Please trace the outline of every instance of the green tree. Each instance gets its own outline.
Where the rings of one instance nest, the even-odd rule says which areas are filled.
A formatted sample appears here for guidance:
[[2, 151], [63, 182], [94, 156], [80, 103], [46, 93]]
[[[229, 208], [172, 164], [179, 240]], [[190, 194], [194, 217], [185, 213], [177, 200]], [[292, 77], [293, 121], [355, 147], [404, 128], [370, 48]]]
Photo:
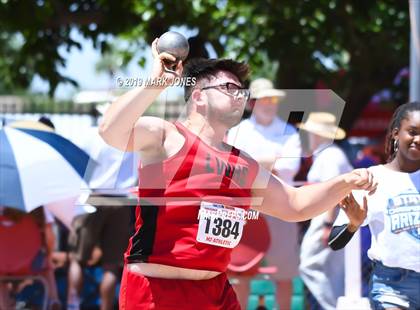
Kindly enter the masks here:
[[[192, 54], [197, 55], [207, 43], [212, 45], [218, 56], [234, 57], [249, 62], [256, 74], [265, 74], [272, 64], [279, 64], [275, 73], [277, 85], [284, 88], [314, 88], [320, 79], [347, 101], [343, 122], [344, 127], [349, 127], [373, 93], [385, 87], [389, 87], [398, 70], [408, 64], [409, 54], [409, 14], [407, 1], [382, 0], [372, 1], [350, 0], [320, 0], [316, 1], [276, 0], [249, 1], [243, 0], [188, 0], [182, 1], [160, 0], [95, 0], [40, 0], [31, 2], [3, 0], [0, 6], [0, 24], [6, 33], [18, 33], [23, 37], [24, 43], [19, 54], [22, 59], [31, 58], [34, 72], [50, 82], [52, 90], [67, 78], [60, 75], [57, 68], [66, 62], [57, 52], [59, 46], [79, 46], [70, 36], [70, 29], [76, 28], [104, 52], [109, 48], [109, 43], [103, 34], [114, 34], [131, 43], [131, 49], [127, 49], [126, 57], [130, 58], [133, 52], [143, 47], [172, 26], [185, 26], [198, 32]], [[335, 66], [326, 67], [319, 57], [329, 59]]]
[[18, 91], [26, 88], [29, 86], [34, 75], [33, 66], [33, 61], [30, 59], [23, 61], [18, 55], [22, 45], [22, 40], [20, 36], [14, 33], [0, 32], [0, 74], [2, 77], [0, 80], [0, 94], [7, 93], [13, 90]]
[[107, 74], [110, 80], [110, 88], [115, 87], [115, 83], [114, 79], [116, 74], [119, 72], [125, 72], [127, 68], [129, 60], [131, 60], [133, 52], [128, 52], [124, 44], [119, 44], [120, 42], [116, 41], [112, 43], [110, 48], [103, 53], [101, 58], [96, 62], [95, 67], [95, 71], [98, 73], [103, 73]]

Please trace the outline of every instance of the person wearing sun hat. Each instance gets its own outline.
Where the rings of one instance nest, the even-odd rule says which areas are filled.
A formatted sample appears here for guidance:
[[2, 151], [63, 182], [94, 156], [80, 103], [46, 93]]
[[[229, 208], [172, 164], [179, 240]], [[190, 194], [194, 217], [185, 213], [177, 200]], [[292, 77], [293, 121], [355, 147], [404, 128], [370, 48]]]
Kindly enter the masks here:
[[259, 78], [255, 80], [250, 84], [250, 91], [251, 93], [250, 98], [253, 99], [259, 99], [268, 97], [272, 97], [277, 98], [281, 100], [282, 99], [287, 95], [284, 91], [277, 89], [275, 89], [273, 83], [269, 80], [265, 78]]
[[[344, 295], [344, 250], [332, 251], [328, 246], [328, 238], [334, 221], [338, 212], [338, 207], [322, 214], [312, 219], [309, 227], [304, 237], [301, 245], [300, 262], [300, 275], [311, 294], [315, 299], [310, 303], [314, 304], [318, 303], [325, 310], [336, 309], [337, 298]], [[334, 142], [334, 140], [343, 140], [346, 136], [346, 132], [337, 125], [337, 119], [333, 114], [326, 112], [311, 112], [305, 122], [298, 124], [298, 128], [305, 131], [308, 135], [308, 148], [313, 157], [313, 163], [308, 173], [307, 181], [311, 183], [326, 181], [340, 174], [345, 173], [353, 169], [345, 154]]]
[[[227, 138], [228, 142], [241, 149], [248, 152], [253, 157], [257, 159], [264, 166], [274, 172], [281, 172], [281, 176], [287, 183], [291, 183], [299, 168], [301, 153], [300, 139], [295, 128], [278, 117], [277, 113], [281, 102], [286, 96], [285, 92], [279, 89], [275, 89], [273, 84], [270, 80], [263, 78], [259, 78], [251, 82], [250, 87], [250, 101], [252, 109], [252, 114], [249, 119], [243, 120], [240, 124], [229, 130]], [[249, 143], [254, 141], [259, 143]]]
[[337, 126], [336, 122], [336, 118], [333, 114], [326, 112], [311, 112], [306, 122], [300, 123], [297, 127], [304, 130], [308, 132], [327, 139], [331, 142], [331, 139], [336, 140], [340, 140], [345, 139], [346, 135], [345, 131], [341, 128]]
[[[293, 179], [299, 169], [301, 153], [301, 146], [299, 136], [295, 128], [278, 117], [278, 110], [281, 106], [281, 102], [286, 97], [286, 93], [280, 89], [276, 89], [271, 81], [265, 78], [259, 78], [252, 81], [250, 85], [250, 107], [252, 111], [250, 118], [244, 120], [238, 125], [229, 131], [227, 142], [248, 153], [262, 165], [276, 175], [280, 177], [289, 184], [293, 184]], [[272, 240], [276, 236], [282, 236], [287, 235], [288, 237], [272, 242], [264, 258], [267, 265], [277, 267], [277, 272], [272, 275], [277, 285], [277, 299], [281, 308], [289, 309], [292, 286], [292, 278], [298, 275], [298, 261], [299, 257], [298, 230], [297, 224], [282, 221], [269, 216], [263, 216], [267, 222]], [[249, 279], [245, 277], [242, 281], [242, 286], [248, 286]], [[246, 290], [239, 287], [236, 294], [241, 295], [242, 290], [246, 296]], [[239, 296], [240, 301], [246, 297]]]

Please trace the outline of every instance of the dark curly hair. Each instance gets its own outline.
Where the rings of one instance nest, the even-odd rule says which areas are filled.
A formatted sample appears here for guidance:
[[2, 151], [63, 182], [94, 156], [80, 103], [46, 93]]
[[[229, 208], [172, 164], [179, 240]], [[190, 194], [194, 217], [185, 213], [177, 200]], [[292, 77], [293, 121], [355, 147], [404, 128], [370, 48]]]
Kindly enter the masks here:
[[400, 129], [402, 120], [407, 119], [410, 112], [416, 111], [420, 111], [420, 102], [415, 101], [400, 105], [395, 111], [393, 115], [387, 131], [386, 137], [385, 148], [385, 153], [387, 157], [387, 161], [389, 162], [393, 160], [395, 156], [394, 146], [393, 129]]

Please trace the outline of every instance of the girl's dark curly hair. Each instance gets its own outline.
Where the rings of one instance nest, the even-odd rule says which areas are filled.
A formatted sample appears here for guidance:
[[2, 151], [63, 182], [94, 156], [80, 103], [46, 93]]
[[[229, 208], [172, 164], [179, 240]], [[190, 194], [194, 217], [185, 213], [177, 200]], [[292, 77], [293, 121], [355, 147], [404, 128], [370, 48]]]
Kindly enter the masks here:
[[420, 102], [415, 101], [400, 105], [395, 111], [389, 124], [386, 136], [385, 149], [385, 153], [387, 157], [388, 162], [392, 161], [395, 157], [395, 153], [394, 146], [395, 139], [393, 137], [393, 129], [400, 129], [402, 120], [404, 119], [408, 119], [408, 113], [415, 111], [420, 111]]

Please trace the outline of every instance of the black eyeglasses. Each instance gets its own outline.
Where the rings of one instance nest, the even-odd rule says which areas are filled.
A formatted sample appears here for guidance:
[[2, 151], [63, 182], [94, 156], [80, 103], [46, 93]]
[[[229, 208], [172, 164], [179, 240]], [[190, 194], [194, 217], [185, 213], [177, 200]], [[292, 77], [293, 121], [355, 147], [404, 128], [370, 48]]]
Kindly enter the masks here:
[[242, 99], [246, 101], [248, 101], [250, 96], [250, 91], [234, 83], [226, 82], [228, 83], [218, 84], [220, 85], [207, 86], [200, 89], [201, 90], [212, 89], [212, 88], [216, 89], [220, 89], [221, 91], [238, 99]]

